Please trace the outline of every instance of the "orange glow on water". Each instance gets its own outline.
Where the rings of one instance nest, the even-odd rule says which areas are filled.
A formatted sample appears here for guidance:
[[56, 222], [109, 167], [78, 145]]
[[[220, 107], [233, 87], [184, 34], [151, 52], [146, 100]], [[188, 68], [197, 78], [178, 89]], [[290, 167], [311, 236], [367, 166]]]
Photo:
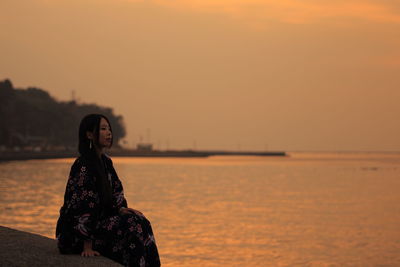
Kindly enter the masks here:
[[[400, 233], [398, 226], [400, 211], [397, 204], [400, 200], [399, 188], [400, 154], [336, 153], [292, 153], [288, 158], [220, 157], [189, 159], [167, 158], [114, 158], [114, 165], [123, 183], [129, 206], [142, 211], [151, 220], [163, 266], [265, 266], [266, 262], [272, 266], [308, 265], [313, 266], [373, 266], [381, 264], [392, 266], [400, 260], [398, 252]], [[41, 234], [53, 238], [59, 208], [62, 203], [67, 175], [72, 159], [14, 162], [0, 164], [1, 182], [0, 225]]]

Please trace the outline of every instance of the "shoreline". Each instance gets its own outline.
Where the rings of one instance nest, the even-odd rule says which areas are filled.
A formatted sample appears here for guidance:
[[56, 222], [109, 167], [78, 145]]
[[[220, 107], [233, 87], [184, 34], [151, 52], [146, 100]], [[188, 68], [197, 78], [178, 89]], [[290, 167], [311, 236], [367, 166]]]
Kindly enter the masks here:
[[[108, 154], [113, 157], [194, 157], [225, 156], [280, 156], [278, 157], [287, 156], [286, 152], [274, 151], [262, 152], [242, 151], [206, 151], [184, 150], [169, 150], [165, 151], [153, 150], [149, 151], [131, 150], [111, 150]], [[79, 153], [75, 151], [3, 151], [0, 154], [0, 162], [5, 161], [23, 160], [42, 159], [74, 158], [78, 157]]]

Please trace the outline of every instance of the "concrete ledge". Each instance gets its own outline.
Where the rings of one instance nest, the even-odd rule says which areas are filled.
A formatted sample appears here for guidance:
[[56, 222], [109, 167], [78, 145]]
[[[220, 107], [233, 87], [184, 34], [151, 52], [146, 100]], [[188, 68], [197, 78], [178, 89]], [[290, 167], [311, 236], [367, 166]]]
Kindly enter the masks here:
[[107, 258], [100, 256], [85, 258], [78, 255], [61, 255], [58, 250], [55, 239], [51, 239], [46, 237], [1, 226], [0, 227], [0, 266], [63, 266], [101, 266], [120, 267], [121, 265]]

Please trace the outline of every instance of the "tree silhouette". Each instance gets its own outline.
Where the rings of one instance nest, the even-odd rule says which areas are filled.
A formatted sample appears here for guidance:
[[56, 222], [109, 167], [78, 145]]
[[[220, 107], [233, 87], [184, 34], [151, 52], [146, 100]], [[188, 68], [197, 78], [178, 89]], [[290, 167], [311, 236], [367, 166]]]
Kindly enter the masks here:
[[119, 141], [126, 133], [122, 115], [115, 115], [112, 108], [99, 106], [94, 104], [78, 104], [74, 101], [59, 102], [52, 97], [44, 90], [39, 88], [15, 89], [9, 79], [0, 82], [0, 145], [8, 147], [19, 146], [41, 146], [42, 148], [53, 149], [57, 148], [76, 149], [78, 140], [78, 129], [80, 121], [86, 114], [93, 113], [101, 113], [108, 117], [113, 128], [114, 145], [118, 147]]

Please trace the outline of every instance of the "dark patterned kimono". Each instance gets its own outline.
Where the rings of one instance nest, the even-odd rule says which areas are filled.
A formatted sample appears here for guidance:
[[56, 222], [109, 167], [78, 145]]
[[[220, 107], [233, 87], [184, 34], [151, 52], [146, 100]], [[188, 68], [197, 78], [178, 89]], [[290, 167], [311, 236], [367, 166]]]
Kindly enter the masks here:
[[[66, 187], [63, 206], [60, 210], [60, 216], [57, 223], [56, 234], [59, 251], [64, 254], [82, 252], [84, 240], [91, 240], [93, 249], [101, 254], [126, 266], [160, 266], [160, 262], [158, 252], [150, 223], [142, 214], [134, 214], [120, 215], [118, 210], [122, 207], [127, 207], [122, 185], [113, 167], [111, 159], [103, 155], [103, 170], [105, 175], [99, 175], [87, 159], [80, 157], [72, 164], [70, 175]], [[111, 184], [111, 189], [108, 209], [103, 203], [100, 178]]]

